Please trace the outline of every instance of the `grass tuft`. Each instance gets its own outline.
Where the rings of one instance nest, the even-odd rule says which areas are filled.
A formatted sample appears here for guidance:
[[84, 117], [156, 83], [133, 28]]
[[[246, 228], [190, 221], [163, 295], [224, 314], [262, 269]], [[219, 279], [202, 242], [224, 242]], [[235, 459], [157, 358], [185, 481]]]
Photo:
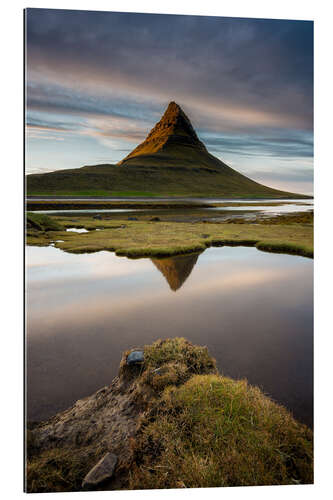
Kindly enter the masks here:
[[153, 405], [142, 426], [140, 437], [136, 441], [136, 462], [131, 471], [130, 478], [130, 489], [175, 488], [264, 485], [293, 484], [307, 484], [313, 482], [312, 461], [312, 432], [304, 426], [296, 422], [287, 410], [273, 402], [256, 387], [249, 386], [245, 380], [237, 381], [216, 375], [196, 375], [178, 387], [170, 386], [165, 389], [160, 399]]

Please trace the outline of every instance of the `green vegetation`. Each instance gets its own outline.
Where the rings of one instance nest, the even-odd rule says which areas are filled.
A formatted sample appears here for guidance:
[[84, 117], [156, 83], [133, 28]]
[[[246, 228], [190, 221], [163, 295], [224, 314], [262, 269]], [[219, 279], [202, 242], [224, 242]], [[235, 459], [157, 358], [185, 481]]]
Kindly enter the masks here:
[[297, 255], [301, 255], [307, 257], [313, 258], [313, 250], [305, 246], [305, 245], [285, 243], [281, 242], [276, 242], [265, 241], [261, 242], [256, 242], [256, 246], [259, 250], [276, 253], [284, 253]]
[[233, 198], [306, 198], [305, 196], [271, 189], [249, 179], [228, 167], [223, 168], [217, 164], [214, 169], [205, 168], [195, 162], [191, 165], [181, 166], [174, 165], [170, 158], [164, 158], [165, 166], [160, 166], [153, 160], [141, 157], [139, 165], [98, 165], [39, 174], [31, 174], [27, 176], [27, 196], [31, 195], [104, 196], [138, 196], [211, 197], [215, 196]]
[[54, 219], [46, 215], [42, 214], [37, 214], [29, 212], [26, 215], [26, 226], [29, 233], [29, 230], [46, 231], [57, 231], [62, 230], [62, 226]]
[[79, 233], [60, 231], [37, 234], [27, 234], [27, 243], [31, 245], [45, 245], [54, 240], [65, 240], [61, 242], [56, 242], [55, 246], [69, 252], [74, 253], [94, 252], [104, 250], [114, 251], [118, 255], [132, 258], [147, 257], [162, 257], [204, 251], [208, 246], [241, 245], [256, 246], [261, 250], [290, 253], [309, 257], [313, 257], [313, 227], [308, 224], [297, 223], [289, 224], [234, 224], [212, 223], [185, 223], [138, 221], [116, 221], [105, 219], [97, 220], [92, 217], [74, 217], [57, 216], [51, 218], [66, 228], [74, 227], [88, 229], [88, 233]]
[[56, 447], [36, 455], [32, 455], [28, 460], [26, 473], [27, 475], [27, 493], [43, 493], [52, 492], [75, 491], [81, 490], [82, 479], [89, 469], [93, 466], [96, 461], [96, 457], [100, 456], [100, 452], [92, 453], [90, 449], [85, 450], [81, 450], [81, 453], [76, 454], [72, 448], [65, 448], [57, 449]]
[[[309, 225], [313, 226], [314, 218], [314, 214], [312, 210], [311, 211], [303, 212], [292, 214], [288, 214], [280, 215], [276, 217], [257, 217], [255, 222], [260, 224], [271, 225], [291, 225], [296, 224]], [[232, 221], [228, 221], [236, 224], [242, 224], [247, 222], [242, 219], [235, 219]]]
[[[85, 191], [80, 191], [76, 190], [75, 192], [66, 190], [60, 191], [56, 189], [56, 195], [59, 196], [78, 197], [82, 196], [97, 197], [157, 197], [160, 195], [155, 193], [142, 191], [117, 191], [95, 190], [89, 189]], [[55, 194], [54, 190], [52, 191], [33, 193], [33, 196], [54, 196]], [[173, 196], [172, 194], [169, 196]]]
[[130, 489], [176, 488], [295, 484], [307, 484], [313, 482], [312, 448], [312, 434], [310, 430], [295, 421], [285, 409], [273, 402], [256, 387], [250, 387], [245, 380], [237, 381], [217, 375], [196, 375], [178, 387], [172, 386], [165, 389], [159, 400], [154, 403], [142, 426], [140, 437], [135, 444], [136, 462], [130, 472]]
[[[120, 388], [122, 404], [134, 411], [132, 417], [138, 423], [134, 436], [122, 443], [121, 450], [131, 449], [130, 456], [116, 472], [115, 481], [102, 485], [97, 489], [131, 489], [296, 484], [313, 483], [313, 438], [311, 430], [296, 421], [286, 409], [272, 401], [256, 387], [251, 386], [244, 380], [236, 381], [218, 374], [215, 361], [210, 355], [206, 347], [194, 345], [182, 337], [157, 341], [144, 347], [145, 359], [143, 366], [127, 366], [126, 361], [129, 350], [123, 354], [119, 372], [119, 386], [112, 384], [115, 397]], [[87, 417], [85, 404], [81, 413], [77, 408], [74, 419], [72, 410], [68, 411], [68, 421], [64, 420], [64, 414], [59, 414], [48, 421], [35, 426], [28, 442], [27, 488], [29, 492], [70, 491], [80, 490], [82, 481], [88, 471], [106, 452], [102, 431], [103, 425], [99, 426], [99, 413], [107, 409], [113, 420], [117, 421], [117, 410], [121, 415], [123, 410], [114, 398], [114, 406], [110, 406], [110, 396], [104, 396], [98, 390], [98, 407], [93, 414], [94, 422], [90, 438], [86, 442], [81, 433]], [[57, 429], [57, 440], [49, 438], [47, 448], [38, 448], [39, 428], [43, 437], [53, 422]], [[68, 446], [68, 425], [73, 427], [75, 445]]]
[[26, 241], [28, 245], [43, 246], [48, 245], [52, 240], [53, 236], [52, 235], [59, 231], [62, 235], [64, 230], [62, 225], [55, 219], [43, 214], [39, 214], [27, 212], [26, 216]]

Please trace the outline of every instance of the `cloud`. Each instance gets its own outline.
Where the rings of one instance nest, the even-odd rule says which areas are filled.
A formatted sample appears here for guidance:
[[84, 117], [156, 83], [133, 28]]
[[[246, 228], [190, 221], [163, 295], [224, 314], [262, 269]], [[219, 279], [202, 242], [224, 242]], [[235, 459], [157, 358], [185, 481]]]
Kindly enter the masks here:
[[28, 52], [28, 78], [43, 74], [44, 79], [77, 89], [88, 89], [98, 92], [111, 88], [160, 102], [174, 98], [198, 107], [214, 110], [223, 116], [233, 114], [237, 120], [269, 120], [273, 122], [297, 123], [305, 128], [312, 128], [312, 23], [308, 22], [217, 18], [188, 16], [153, 15], [29, 9], [27, 34]]
[[256, 131], [253, 135], [229, 135], [215, 136], [207, 134], [202, 134], [201, 137], [210, 151], [223, 154], [232, 153], [242, 156], [250, 157], [251, 156], [289, 158], [313, 158], [313, 142], [312, 137], [292, 130], [288, 132], [288, 136], [281, 135], [281, 131], [275, 131], [275, 137], [270, 135], [272, 131], [266, 137], [267, 131], [263, 132], [258, 136]]

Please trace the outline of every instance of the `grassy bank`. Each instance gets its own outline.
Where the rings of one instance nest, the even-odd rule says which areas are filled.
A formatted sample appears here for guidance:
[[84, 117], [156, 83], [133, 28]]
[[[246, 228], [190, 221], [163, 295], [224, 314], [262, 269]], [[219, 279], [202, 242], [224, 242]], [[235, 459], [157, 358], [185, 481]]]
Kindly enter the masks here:
[[[80, 491], [83, 477], [108, 449], [119, 455], [119, 464], [112, 479], [100, 485], [97, 489], [130, 489], [295, 484], [313, 483], [313, 439], [311, 430], [296, 421], [285, 408], [275, 403], [256, 387], [251, 386], [244, 380], [233, 380], [217, 373], [215, 361], [205, 347], [194, 345], [182, 338], [159, 340], [144, 347], [145, 360], [142, 366], [128, 366], [125, 362], [130, 351], [124, 353], [120, 364], [119, 377], [110, 386], [83, 400], [77, 402], [74, 407], [32, 428], [29, 435], [28, 452], [27, 487], [29, 492], [66, 491]], [[125, 406], [130, 413], [129, 421], [116, 423]], [[102, 424], [103, 416], [111, 414], [115, 426]], [[116, 438], [121, 430], [127, 438], [120, 441], [119, 448], [115, 450]], [[91, 408], [93, 424], [87, 418], [87, 408]], [[129, 435], [126, 425], [133, 425], [133, 421], [137, 423]], [[115, 398], [119, 392], [122, 404]], [[125, 460], [121, 454], [129, 450]]]
[[27, 213], [26, 218], [26, 227], [29, 234], [29, 230], [41, 232], [56, 231], [61, 231], [63, 228], [55, 219], [51, 218], [46, 215], [42, 214]]
[[73, 217], [58, 216], [51, 218], [55, 223], [66, 228], [86, 228], [89, 232], [80, 234], [72, 232], [60, 231], [38, 231], [31, 228], [27, 233], [27, 244], [32, 245], [48, 245], [51, 241], [55, 241], [54, 245], [62, 250], [73, 253], [94, 252], [104, 250], [113, 251], [118, 255], [132, 258], [147, 257], [160, 257], [202, 251], [210, 246], [237, 245], [257, 246], [260, 250], [289, 253], [309, 257], [313, 257], [313, 226], [308, 223], [255, 224], [247, 223], [238, 224], [234, 223], [184, 223], [141, 221], [130, 221], [126, 219], [118, 221], [105, 219], [97, 220], [92, 217], [73, 216]]
[[[28, 193], [28, 196], [48, 196], [52, 197], [53, 196], [78, 197], [82, 196], [93, 197], [158, 197], [162, 197], [162, 195], [158, 193], [157, 194], [152, 192], [140, 191], [126, 190], [128, 191], [96, 190], [91, 189], [85, 190], [77, 190], [73, 191], [63, 190], [59, 190], [55, 189], [55, 190], [35, 192]], [[171, 197], [175, 195], [170, 194]]]

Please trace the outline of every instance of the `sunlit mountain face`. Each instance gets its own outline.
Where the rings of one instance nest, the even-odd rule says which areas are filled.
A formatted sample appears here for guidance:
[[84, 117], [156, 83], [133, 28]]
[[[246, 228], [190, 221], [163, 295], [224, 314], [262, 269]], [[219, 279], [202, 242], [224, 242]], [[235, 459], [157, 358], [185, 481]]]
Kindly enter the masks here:
[[226, 18], [39, 9], [26, 9], [27, 111], [26, 173], [37, 173], [103, 163], [116, 164], [127, 156], [146, 136], [170, 101], [175, 100], [190, 118], [194, 128], [209, 152], [243, 174], [261, 183], [282, 190], [307, 194], [312, 194], [313, 155], [313, 22], [299, 21]]

